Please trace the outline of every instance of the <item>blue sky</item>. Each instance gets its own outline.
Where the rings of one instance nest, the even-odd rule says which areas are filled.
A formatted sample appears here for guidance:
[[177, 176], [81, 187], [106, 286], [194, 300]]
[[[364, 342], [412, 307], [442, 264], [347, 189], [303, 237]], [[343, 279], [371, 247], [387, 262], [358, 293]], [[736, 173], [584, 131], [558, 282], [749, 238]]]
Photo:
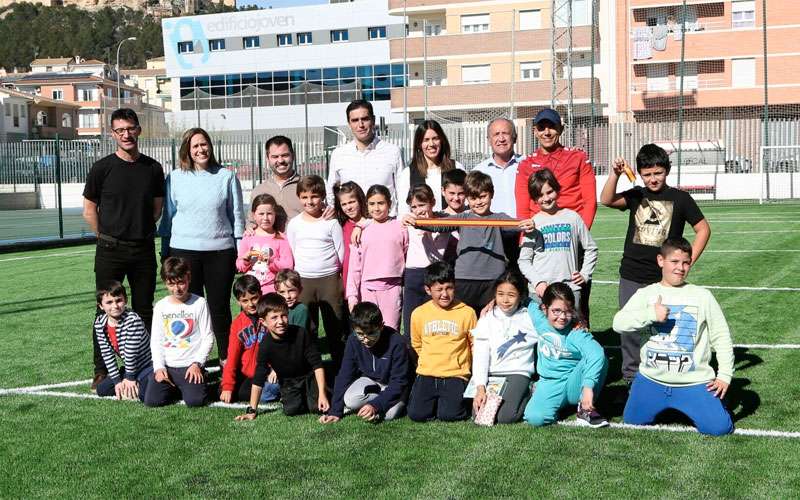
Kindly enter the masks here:
[[267, 7], [277, 8], [308, 5], [319, 4], [325, 4], [329, 2], [326, 0], [237, 0], [237, 6], [244, 6], [255, 5], [266, 8]]

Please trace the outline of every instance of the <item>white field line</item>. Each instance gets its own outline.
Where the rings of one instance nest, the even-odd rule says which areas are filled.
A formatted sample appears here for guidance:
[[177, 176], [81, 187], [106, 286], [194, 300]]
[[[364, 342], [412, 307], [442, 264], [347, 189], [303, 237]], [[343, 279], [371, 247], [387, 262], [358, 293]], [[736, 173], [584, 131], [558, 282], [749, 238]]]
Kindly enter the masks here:
[[94, 250], [82, 250], [84, 251], [66, 252], [55, 253], [44, 255], [29, 256], [8, 258], [4, 259], [0, 259], [0, 263], [5, 262], [19, 261], [22, 260], [39, 259], [51, 257], [57, 257], [79, 255], [85, 254], [94, 253]]
[[[712, 233], [714, 236], [723, 235], [757, 234], [767, 234], [790, 233], [800, 233], [800, 229], [796, 230], [788, 229], [790, 230], [765, 230], [743, 231], [720, 231]], [[624, 240], [626, 236], [611, 236], [609, 237], [598, 237], [592, 238], [596, 241], [603, 240]]]
[[[731, 253], [796, 253], [800, 252], [800, 249], [722, 249], [718, 250], [712, 249], [710, 250], [706, 250], [702, 253], [724, 253], [722, 254]], [[599, 253], [623, 253], [624, 250], [599, 250]]]
[[[778, 350], [796, 350], [800, 349], [800, 344], [734, 344], [731, 346], [735, 349], [755, 349]], [[621, 348], [619, 345], [603, 345], [602, 347], [605, 349], [618, 350]]]
[[[704, 285], [697, 285], [709, 289], [727, 290], [746, 291], [781, 291], [796, 292], [800, 291], [800, 288], [792, 287], [758, 287], [736, 286], [726, 286]], [[593, 283], [604, 285], [619, 285], [618, 281], [600, 280], [593, 280]]]

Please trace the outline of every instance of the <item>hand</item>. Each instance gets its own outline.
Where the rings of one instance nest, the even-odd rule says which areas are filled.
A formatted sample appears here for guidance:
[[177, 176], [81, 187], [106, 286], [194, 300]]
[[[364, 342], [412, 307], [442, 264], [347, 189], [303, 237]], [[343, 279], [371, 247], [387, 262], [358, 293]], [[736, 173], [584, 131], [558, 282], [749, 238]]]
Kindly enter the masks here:
[[278, 382], [278, 378], [277, 373], [273, 369], [268, 375], [267, 377], [267, 381], [272, 384], [274, 384]]
[[496, 304], [495, 300], [493, 298], [480, 312], [480, 317], [482, 318], [492, 310]]
[[727, 383], [718, 378], [708, 383], [706, 387], [709, 392], [714, 392], [714, 396], [722, 400], [725, 396], [729, 387], [729, 383]]
[[351, 314], [354, 308], [358, 303], [358, 301], [356, 297], [349, 297], [347, 303], [348, 301], [348, 309]]
[[323, 413], [328, 411], [330, 407], [330, 405], [328, 400], [324, 393], [321, 393], [318, 398], [318, 410]]
[[224, 402], [225, 403], [231, 403], [232, 399], [232, 391], [228, 390], [227, 390], [220, 392], [220, 401]]
[[587, 387], [583, 387], [580, 401], [580, 405], [583, 410], [591, 411], [595, 409], [593, 403], [594, 396], [592, 388]]
[[379, 414], [375, 407], [369, 404], [365, 404], [358, 412], [357, 415], [363, 419], [367, 421], [373, 421], [379, 418]]
[[322, 215], [323, 219], [328, 220], [330, 220], [334, 218], [336, 214], [335, 212], [335, 208], [333, 206], [327, 205], [323, 211]]
[[520, 229], [525, 232], [531, 232], [535, 230], [535, 224], [533, 220], [533, 218], [529, 219], [525, 219], [520, 221], [519, 226]]
[[406, 226], [415, 226], [416, 224], [416, 217], [412, 214], [405, 214], [402, 218], [402, 224]]
[[335, 423], [340, 421], [340, 417], [331, 415], [323, 415], [319, 417], [319, 422], [323, 424]]
[[662, 297], [659, 295], [654, 306], [656, 317], [656, 322], [661, 323], [665, 322], [668, 318], [670, 311], [670, 309], [662, 304]]
[[578, 272], [573, 272], [571, 277], [571, 281], [575, 284], [579, 286], [585, 285], [586, 281], [582, 274]]
[[361, 226], [356, 225], [353, 230], [351, 236], [350, 242], [352, 245], [357, 247], [360, 246], [363, 229]]
[[485, 403], [486, 399], [486, 395], [485, 386], [482, 385], [477, 387], [476, 394], [473, 400], [473, 410], [476, 415]]
[[548, 285], [546, 282], [539, 282], [535, 287], [535, 291], [536, 295], [540, 298], [542, 298]]
[[156, 382], [160, 383], [164, 382], [174, 387], [174, 383], [170, 379], [167, 371], [164, 367], [164, 369], [160, 369], [155, 371], [154, 376]]
[[115, 394], [117, 399], [126, 400], [131, 400], [138, 399], [139, 392], [138, 381], [124, 380], [115, 386]]
[[622, 175], [624, 171], [627, 164], [626, 160], [622, 157], [617, 157], [614, 161], [612, 165], [611, 173], [617, 176]]
[[256, 228], [255, 224], [250, 223], [245, 225], [245, 230], [244, 228], [243, 236], [253, 236], [255, 233], [255, 228]]
[[201, 369], [197, 363], [193, 363], [185, 372], [185, 379], [190, 383], [195, 384], [199, 384], [203, 382], [203, 375]]
[[235, 417], [235, 421], [249, 421], [253, 420], [257, 417], [257, 413], [252, 413], [250, 414], [245, 414], [239, 415]]

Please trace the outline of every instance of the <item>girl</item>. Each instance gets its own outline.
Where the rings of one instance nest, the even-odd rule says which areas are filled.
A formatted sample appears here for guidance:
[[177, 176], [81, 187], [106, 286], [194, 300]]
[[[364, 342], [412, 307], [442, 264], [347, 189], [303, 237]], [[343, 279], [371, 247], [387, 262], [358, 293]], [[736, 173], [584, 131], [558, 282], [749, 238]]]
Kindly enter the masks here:
[[409, 245], [408, 232], [399, 220], [388, 218], [392, 202], [389, 190], [384, 185], [372, 185], [366, 193], [368, 212], [372, 219], [370, 224], [363, 229], [360, 247], [351, 247], [346, 295], [350, 311], [358, 302], [367, 301], [377, 304], [383, 316], [385, 324], [398, 332], [400, 320], [402, 281], [405, 265], [406, 253]]
[[[522, 242], [518, 263], [521, 271], [529, 281], [531, 294], [538, 303], [548, 284], [559, 282], [567, 284], [575, 296], [575, 301], [580, 311], [582, 288], [590, 282], [597, 262], [598, 248], [588, 229], [578, 213], [558, 206], [558, 199], [561, 188], [552, 171], [545, 168], [533, 173], [529, 180], [529, 194], [542, 210], [533, 217], [536, 230], [525, 235]], [[580, 256], [582, 248], [583, 252], [582, 266]]]
[[608, 363], [602, 347], [580, 323], [577, 319], [574, 294], [567, 284], [559, 282], [547, 286], [542, 296], [542, 304], [532, 301], [527, 308], [539, 335], [538, 350], [538, 370], [540, 377], [532, 397], [525, 409], [524, 420], [535, 427], [553, 423], [559, 410], [564, 406], [577, 404], [577, 424], [597, 428], [607, 426], [608, 422], [595, 410], [594, 402], [603, 385], [607, 371]]
[[261, 194], [254, 198], [251, 207], [251, 217], [256, 225], [253, 235], [245, 235], [240, 242], [236, 267], [238, 271], [254, 276], [258, 279], [261, 287], [262, 294], [270, 293], [275, 291], [275, 274], [282, 269], [292, 269], [294, 265], [294, 260], [288, 240], [274, 227], [279, 207], [274, 197], [268, 194]]
[[350, 248], [351, 239], [355, 228], [363, 225], [366, 220], [367, 214], [367, 205], [365, 196], [361, 187], [354, 182], [350, 181], [334, 187], [335, 199], [335, 209], [336, 217], [343, 229], [343, 241], [345, 242], [344, 259], [342, 266], [342, 281], [346, 287], [349, 268]]
[[[426, 120], [417, 127], [415, 132], [412, 158], [409, 166], [401, 171], [397, 183], [398, 201], [405, 200], [412, 187], [423, 184], [427, 184], [436, 195], [434, 203], [434, 211], [440, 211], [448, 206], [441, 195], [442, 191], [442, 177], [444, 173], [454, 169], [464, 170], [463, 166], [451, 158], [450, 144], [440, 124], [434, 120]], [[397, 214], [401, 215], [410, 212], [407, 204], [399, 203]]]
[[489, 376], [503, 376], [505, 380], [502, 403], [497, 414], [497, 423], [512, 423], [520, 421], [530, 396], [531, 378], [534, 372], [534, 351], [538, 338], [531, 319], [524, 305], [528, 297], [527, 284], [523, 276], [515, 271], [508, 271], [495, 281], [494, 307], [480, 319], [472, 332], [474, 341], [472, 374], [473, 382], [476, 386], [476, 394], [473, 400], [473, 408], [476, 415], [486, 401], [486, 386]]
[[[452, 233], [444, 232], [432, 232], [408, 226], [408, 247], [403, 278], [403, 305], [402, 309], [403, 329], [406, 341], [410, 343], [410, 316], [414, 309], [430, 299], [424, 289], [425, 269], [432, 263], [444, 260], [445, 254], [451, 243]], [[422, 184], [412, 188], [407, 196], [406, 201], [413, 215], [420, 218], [434, 218], [434, 193], [429, 186]]]

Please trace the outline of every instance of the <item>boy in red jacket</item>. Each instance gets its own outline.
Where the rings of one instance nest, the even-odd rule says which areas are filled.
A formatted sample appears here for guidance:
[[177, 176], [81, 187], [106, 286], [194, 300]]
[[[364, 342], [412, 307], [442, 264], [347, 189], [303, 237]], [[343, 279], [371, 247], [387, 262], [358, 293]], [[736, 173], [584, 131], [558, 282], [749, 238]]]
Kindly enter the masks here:
[[[249, 401], [250, 397], [253, 377], [255, 373], [259, 345], [267, 331], [261, 323], [257, 314], [257, 304], [262, 295], [260, 284], [254, 276], [248, 275], [242, 275], [235, 282], [233, 286], [233, 293], [242, 310], [231, 324], [227, 360], [224, 366], [221, 386], [220, 401], [227, 403], [238, 401]], [[277, 380], [268, 380], [262, 391], [261, 402], [278, 401], [280, 396]]]

